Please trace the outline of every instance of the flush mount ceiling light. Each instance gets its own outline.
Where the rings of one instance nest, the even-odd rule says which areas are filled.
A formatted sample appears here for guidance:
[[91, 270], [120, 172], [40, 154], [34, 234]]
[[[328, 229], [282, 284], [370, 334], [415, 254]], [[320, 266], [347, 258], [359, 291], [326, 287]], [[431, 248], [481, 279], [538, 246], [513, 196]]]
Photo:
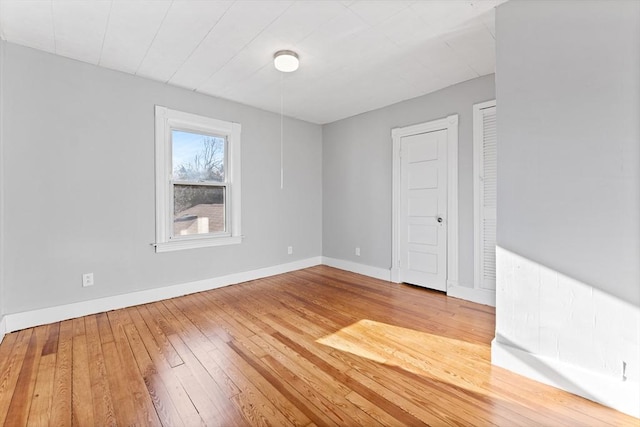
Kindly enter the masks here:
[[295, 52], [288, 50], [282, 50], [274, 53], [274, 64], [276, 69], [282, 72], [292, 72], [297, 70], [299, 65], [299, 61], [298, 56]]

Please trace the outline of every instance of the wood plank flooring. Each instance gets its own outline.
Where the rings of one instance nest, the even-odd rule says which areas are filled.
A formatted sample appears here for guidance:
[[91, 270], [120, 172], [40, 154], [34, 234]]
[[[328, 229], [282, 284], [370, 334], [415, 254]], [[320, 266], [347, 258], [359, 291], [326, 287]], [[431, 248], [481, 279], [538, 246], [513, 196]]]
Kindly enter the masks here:
[[320, 426], [539, 426], [639, 426], [638, 420], [579, 397], [520, 377], [490, 364], [490, 343], [495, 329], [493, 309], [415, 287], [389, 283], [323, 266], [317, 267], [178, 298], [27, 329], [7, 335], [0, 346], [0, 425], [11, 426], [267, 426], [271, 425]]

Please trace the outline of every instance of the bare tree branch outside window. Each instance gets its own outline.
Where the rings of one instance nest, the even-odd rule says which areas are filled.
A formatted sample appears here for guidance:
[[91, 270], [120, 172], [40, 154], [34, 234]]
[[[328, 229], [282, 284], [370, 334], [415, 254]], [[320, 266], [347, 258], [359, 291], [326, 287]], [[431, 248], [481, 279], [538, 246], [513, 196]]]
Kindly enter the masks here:
[[221, 138], [206, 136], [203, 139], [203, 145], [201, 151], [193, 157], [191, 161], [182, 163], [174, 166], [173, 174], [175, 180], [200, 182], [205, 181], [224, 182], [224, 152], [225, 140]]

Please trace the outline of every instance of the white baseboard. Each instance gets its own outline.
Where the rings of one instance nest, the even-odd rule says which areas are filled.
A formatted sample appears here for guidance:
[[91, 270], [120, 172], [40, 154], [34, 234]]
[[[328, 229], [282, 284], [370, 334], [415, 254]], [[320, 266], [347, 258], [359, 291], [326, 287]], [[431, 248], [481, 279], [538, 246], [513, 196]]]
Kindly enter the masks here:
[[[322, 256], [322, 264], [379, 279], [399, 283], [399, 271], [397, 268], [385, 269], [366, 265], [344, 260]], [[486, 290], [461, 286], [454, 283], [449, 282], [448, 285], [447, 295], [453, 297], [462, 299], [477, 303], [495, 307], [496, 303], [496, 299], [495, 292]]]
[[390, 270], [357, 263], [350, 261], [343, 260], [322, 256], [322, 264], [344, 270], [387, 281], [391, 281], [391, 274]]
[[6, 330], [6, 323], [4, 315], [0, 320], [0, 343], [2, 343], [4, 337], [7, 331]]
[[495, 291], [473, 288], [453, 284], [449, 284], [447, 291], [447, 296], [458, 298], [477, 303], [494, 307], [496, 306], [496, 295]]
[[499, 342], [494, 339], [491, 346], [492, 364], [509, 370], [532, 379], [589, 399], [640, 419], [640, 383], [633, 381], [620, 379], [604, 375], [553, 359], [531, 353]]
[[[220, 277], [119, 295], [57, 306], [5, 315], [0, 322], [0, 342], [6, 333], [22, 329], [131, 306], [148, 303], [189, 294], [213, 289], [229, 285], [271, 276], [322, 264], [386, 281], [391, 281], [391, 270], [333, 258], [318, 256], [293, 262]], [[469, 293], [472, 289], [459, 286], [450, 286], [448, 295], [484, 304], [495, 305], [495, 296], [492, 303], [487, 296], [481, 294]]]
[[258, 279], [301, 269], [321, 264], [323, 258], [319, 256], [293, 262], [220, 277], [124, 294], [75, 303], [6, 315], [2, 320], [2, 327], [5, 332], [11, 332], [22, 329], [112, 310], [136, 305], [143, 304], [222, 287], [229, 285]]

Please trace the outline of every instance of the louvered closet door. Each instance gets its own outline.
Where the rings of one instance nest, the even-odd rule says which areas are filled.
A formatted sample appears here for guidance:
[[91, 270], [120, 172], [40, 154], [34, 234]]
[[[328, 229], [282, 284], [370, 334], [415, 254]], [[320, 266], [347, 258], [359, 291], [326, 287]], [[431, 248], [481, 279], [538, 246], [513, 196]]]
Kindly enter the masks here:
[[495, 290], [496, 282], [496, 235], [497, 161], [496, 110], [495, 105], [479, 109], [478, 126], [474, 127], [477, 134], [475, 147], [477, 156], [476, 161], [478, 172], [476, 187], [477, 192], [476, 207], [478, 233], [476, 234], [479, 238], [476, 247], [479, 252], [477, 260], [477, 287], [488, 290]]

